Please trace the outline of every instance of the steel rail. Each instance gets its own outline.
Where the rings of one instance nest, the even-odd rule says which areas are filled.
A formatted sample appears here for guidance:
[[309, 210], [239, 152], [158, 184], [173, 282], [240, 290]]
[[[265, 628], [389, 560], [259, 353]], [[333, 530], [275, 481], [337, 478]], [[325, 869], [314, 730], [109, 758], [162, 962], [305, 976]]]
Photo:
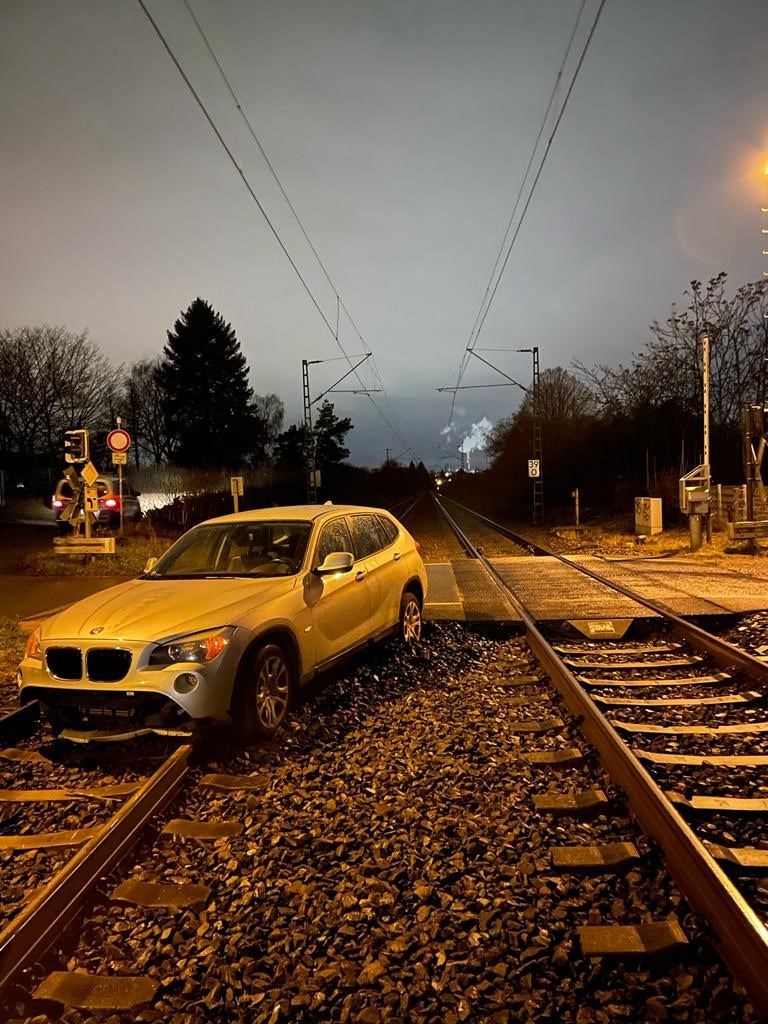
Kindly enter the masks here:
[[[579, 728], [596, 748], [606, 769], [627, 795], [632, 812], [645, 832], [661, 847], [671, 874], [691, 904], [713, 927], [718, 948], [735, 976], [744, 987], [761, 1018], [768, 1019], [768, 930], [661, 790], [549, 644], [526, 609], [486, 558], [478, 553], [478, 558], [523, 621], [530, 647], [572, 713], [580, 718]], [[708, 635], [622, 586], [619, 591], [661, 615], [693, 629], [699, 641]], [[754, 663], [765, 673], [765, 666], [746, 655], [750, 672]], [[616, 585], [587, 570], [588, 575], [616, 589]], [[450, 515], [443, 509], [448, 522], [452, 522]], [[583, 567], [561, 558], [578, 569]]]
[[543, 547], [536, 542], [504, 526], [450, 498], [439, 497], [432, 495], [439, 506], [443, 501], [447, 501], [487, 525], [492, 529], [537, 555], [558, 557], [555, 553]]
[[722, 666], [741, 670], [758, 679], [768, 682], [768, 664], [724, 640], [713, 635], [676, 614], [669, 609], [594, 571], [568, 557], [542, 547], [460, 503], [453, 501], [454, 505], [503, 535], [534, 548], [537, 554], [553, 558], [614, 591], [647, 608], [671, 623], [676, 633], [683, 635], [696, 649], [708, 654]]
[[32, 733], [40, 720], [41, 710], [38, 701], [31, 701], [0, 716], [0, 743], [7, 744]]
[[45, 955], [86, 900], [99, 878], [113, 870], [121, 858], [134, 846], [150, 819], [167, 805], [180, 788], [188, 771], [188, 762], [193, 747], [185, 745], [178, 748], [149, 778], [146, 782], [72, 858], [0, 933], [0, 1003], [5, 1000], [10, 986], [17, 981], [21, 972]]
[[[398, 502], [389, 509], [400, 521], [402, 524], [417, 504], [421, 501], [423, 494], [419, 494], [416, 498], [412, 499], [410, 497], [399, 502]], [[407, 508], [401, 513], [396, 513], [394, 510], [400, 505], [407, 505]]]
[[433, 495], [433, 498], [444, 517], [457, 538], [465, 553], [470, 558], [477, 559], [481, 557], [478, 551], [469, 538], [452, 518], [444, 507], [440, 499]]

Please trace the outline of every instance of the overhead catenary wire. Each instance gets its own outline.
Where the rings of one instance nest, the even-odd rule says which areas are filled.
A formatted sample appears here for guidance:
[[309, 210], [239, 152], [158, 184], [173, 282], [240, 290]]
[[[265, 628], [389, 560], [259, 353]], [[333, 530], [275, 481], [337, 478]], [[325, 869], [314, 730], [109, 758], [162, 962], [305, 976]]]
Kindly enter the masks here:
[[396, 417], [371, 349], [343, 300], [328, 270], [301, 219], [240, 100], [203, 27], [188, 0], [184, 0], [185, 6], [245, 125], [291, 213], [336, 299], [336, 321], [334, 337], [338, 346], [365, 393], [364, 384], [352, 363], [352, 357], [347, 354], [339, 337], [340, 309], [344, 312], [349, 323], [363, 346], [366, 353], [370, 355], [375, 375], [390, 411], [394, 424], [385, 415], [370, 394], [367, 394], [378, 414], [401, 444], [407, 444], [396, 422]]
[[[338, 308], [344, 309], [349, 321], [368, 354], [372, 353], [343, 302], [314, 246], [308, 236], [274, 169], [250, 124], [235, 94], [200, 25], [186, 0], [186, 5], [235, 103], [245, 120], [257, 145], [334, 293], [337, 308], [336, 329], [326, 315], [283, 241], [246, 175], [220, 131], [202, 99], [192, 83], [159, 26], [151, 14], [143, 0], [137, 0], [144, 13], [220, 144], [240, 177], [316, 310], [351, 368], [351, 360], [338, 336]], [[371, 397], [372, 403], [382, 419], [401, 443], [404, 439], [402, 434], [381, 411]], [[366, 387], [360, 377], [356, 375], [364, 393]]]
[[174, 53], [156, 22], [147, 8], [143, 0], [137, 0], [168, 54], [198, 105], [209, 125], [244, 184], [305, 290], [329, 331], [333, 334], [333, 328], [308, 285], [247, 178], [202, 100]]
[[561, 83], [562, 77], [587, 0], [582, 0], [561, 64], [558, 70], [552, 90], [525, 168], [515, 200], [477, 313], [473, 324], [462, 360], [457, 381], [458, 386], [476, 341], [476, 332], [479, 333], [479, 324], [511, 231], [530, 172]]
[[585, 5], [583, 0], [580, 8], [558, 73], [550, 100], [535, 141], [522, 183], [495, 263], [462, 359], [453, 396], [449, 418], [449, 426], [452, 421], [457, 392], [497, 291], [542, 173], [553, 142], [561, 122], [602, 13], [606, 0], [601, 0], [560, 108], [518, 221], [500, 268], [499, 259], [509, 234], [530, 169], [552, 107]]
[[284, 199], [290, 210], [304, 238], [312, 252], [327, 282], [333, 291], [337, 306], [336, 340], [338, 341], [338, 312], [340, 306], [343, 310], [361, 342], [368, 352], [368, 346], [343, 302], [335, 285], [326, 267], [308, 233], [295, 207], [287, 193], [275, 169], [238, 97], [199, 20], [196, 16], [188, 0], [184, 0], [187, 10], [237, 109]]

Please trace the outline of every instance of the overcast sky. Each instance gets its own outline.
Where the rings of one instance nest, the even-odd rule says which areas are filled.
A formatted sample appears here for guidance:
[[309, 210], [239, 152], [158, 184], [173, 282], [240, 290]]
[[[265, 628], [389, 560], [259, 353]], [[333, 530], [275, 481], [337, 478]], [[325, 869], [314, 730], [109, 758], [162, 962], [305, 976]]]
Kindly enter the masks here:
[[[188, 0], [364, 342], [342, 312], [338, 340], [351, 358], [374, 354], [358, 372], [364, 385], [384, 392], [327, 396], [356, 425], [348, 440], [355, 463], [377, 465], [387, 453], [445, 464], [475, 422], [508, 416], [524, 395], [517, 387], [459, 391], [450, 435], [445, 433], [452, 397], [435, 389], [453, 385], [581, 4], [575, 0]], [[3, 203], [3, 243], [0, 249], [0, 327], [57, 323], [89, 335], [116, 364], [158, 355], [177, 316], [199, 294], [232, 324], [250, 364], [254, 391], [278, 394], [286, 404], [286, 425], [301, 419], [301, 359], [330, 360], [310, 367], [313, 399], [348, 369], [335, 340], [336, 298], [296, 225], [182, 0], [144, 0], [330, 324], [322, 319], [137, 0], [4, 0], [0, 6], [0, 193]], [[651, 320], [663, 320], [690, 282], [727, 270], [732, 289], [763, 275], [760, 205], [766, 201], [768, 149], [768, 2], [761, 0], [607, 0], [477, 344], [478, 352], [524, 384], [530, 384], [531, 355], [481, 350], [540, 347], [541, 369], [581, 362], [625, 362], [648, 341]], [[600, 3], [587, 0], [555, 101], [561, 106]], [[461, 383], [478, 384], [502, 380], [473, 358]], [[354, 375], [338, 387], [360, 388]]]

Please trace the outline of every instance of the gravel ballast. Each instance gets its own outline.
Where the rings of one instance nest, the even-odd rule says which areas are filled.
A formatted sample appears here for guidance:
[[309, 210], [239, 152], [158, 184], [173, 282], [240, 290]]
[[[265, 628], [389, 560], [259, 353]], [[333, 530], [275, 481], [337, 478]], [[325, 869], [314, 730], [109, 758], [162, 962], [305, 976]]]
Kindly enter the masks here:
[[[621, 795], [590, 756], [583, 767], [552, 772], [529, 765], [520, 755], [529, 750], [584, 745], [556, 695], [543, 703], [511, 705], [508, 698], [552, 692], [543, 684], [508, 687], [509, 678], [538, 673], [522, 639], [482, 633], [460, 625], [431, 624], [419, 651], [407, 654], [396, 644], [384, 644], [302, 705], [279, 738], [267, 747], [208, 761], [203, 771], [253, 774], [263, 783], [257, 792], [225, 794], [198, 786], [172, 814], [208, 821], [236, 820], [244, 825], [241, 836], [210, 843], [172, 837], [159, 842], [128, 873], [134, 879], [210, 885], [212, 893], [204, 909], [175, 911], [104, 907], [88, 922], [68, 968], [108, 974], [147, 974], [161, 984], [152, 1006], [104, 1019], [196, 1024], [203, 1021], [295, 1022], [538, 1022], [755, 1021], [751, 1010], [712, 947], [706, 928], [668, 878], [658, 857], [625, 814]], [[575, 929], [584, 924], [639, 924], [672, 916], [678, 917], [690, 941], [687, 948], [661, 959], [620, 960], [583, 958]], [[644, 857], [629, 873], [585, 878], [551, 870], [550, 846], [634, 840]], [[553, 818], [534, 809], [534, 794], [579, 791], [597, 787], [610, 799], [605, 811], [587, 821]], [[566, 728], [539, 736], [515, 731], [515, 723], [557, 716]], [[76, 1023], [90, 1018], [70, 1009], [62, 1019]]]

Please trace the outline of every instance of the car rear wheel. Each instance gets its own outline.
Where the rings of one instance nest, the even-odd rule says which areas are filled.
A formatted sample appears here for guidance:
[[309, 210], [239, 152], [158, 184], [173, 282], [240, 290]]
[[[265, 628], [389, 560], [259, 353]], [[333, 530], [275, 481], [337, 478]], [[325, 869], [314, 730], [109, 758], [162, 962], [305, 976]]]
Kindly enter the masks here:
[[233, 716], [236, 728], [246, 743], [272, 737], [284, 722], [291, 707], [295, 689], [295, 672], [291, 661], [281, 646], [275, 643], [267, 643], [250, 656], [238, 684], [235, 700], [233, 704]]
[[423, 622], [421, 605], [418, 598], [412, 592], [405, 592], [401, 598], [400, 613], [400, 635], [404, 642], [410, 646], [419, 642], [422, 635]]

